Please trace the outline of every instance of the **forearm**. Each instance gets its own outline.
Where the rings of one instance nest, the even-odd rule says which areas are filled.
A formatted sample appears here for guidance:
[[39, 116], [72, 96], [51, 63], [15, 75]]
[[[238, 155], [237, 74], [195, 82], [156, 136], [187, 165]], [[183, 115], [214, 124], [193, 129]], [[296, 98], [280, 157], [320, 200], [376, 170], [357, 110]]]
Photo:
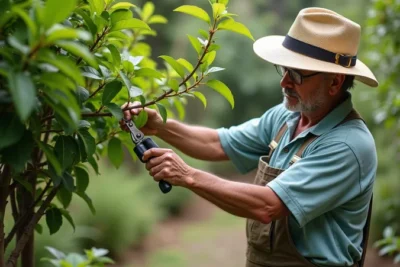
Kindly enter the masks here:
[[228, 158], [222, 148], [217, 131], [214, 129], [198, 126], [192, 126], [184, 124], [175, 120], [168, 120], [166, 124], [165, 124], [157, 130], [157, 136], [186, 154], [192, 157], [203, 160], [216, 161], [227, 160]]
[[222, 209], [234, 215], [242, 217], [254, 219], [266, 223], [284, 217], [289, 213], [287, 209], [280, 200], [270, 188], [256, 185], [225, 180], [214, 175], [201, 171], [197, 170], [187, 187], [195, 193], [211, 202]]

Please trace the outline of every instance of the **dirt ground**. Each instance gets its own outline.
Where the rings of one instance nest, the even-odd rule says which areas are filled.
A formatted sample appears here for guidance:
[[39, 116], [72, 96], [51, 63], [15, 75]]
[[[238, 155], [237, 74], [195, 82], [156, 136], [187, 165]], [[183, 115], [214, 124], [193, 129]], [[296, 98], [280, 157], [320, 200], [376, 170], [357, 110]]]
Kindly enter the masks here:
[[[151, 235], [146, 238], [144, 244], [139, 248], [135, 248], [125, 254], [119, 261], [118, 267], [219, 267], [223, 266], [238, 267], [243, 267], [245, 264], [245, 251], [246, 245], [245, 230], [245, 220], [226, 213], [199, 197], [194, 196], [183, 211], [181, 215], [167, 220], [157, 225]], [[379, 257], [375, 249], [370, 248], [367, 253], [366, 261], [364, 267], [391, 267], [400, 266], [392, 264], [392, 259]]]

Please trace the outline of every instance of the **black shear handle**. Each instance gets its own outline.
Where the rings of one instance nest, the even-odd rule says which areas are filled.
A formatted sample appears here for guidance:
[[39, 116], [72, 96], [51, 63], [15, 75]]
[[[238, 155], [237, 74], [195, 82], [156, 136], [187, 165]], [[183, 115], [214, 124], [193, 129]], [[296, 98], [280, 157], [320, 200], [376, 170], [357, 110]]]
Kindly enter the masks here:
[[[143, 141], [135, 146], [134, 151], [138, 157], [141, 162], [145, 163], [142, 159], [144, 152], [152, 148], [158, 148], [158, 145], [150, 138], [145, 138]], [[172, 185], [169, 183], [163, 180], [160, 180], [159, 183], [159, 187], [160, 189], [164, 194], [170, 192], [172, 188]]]

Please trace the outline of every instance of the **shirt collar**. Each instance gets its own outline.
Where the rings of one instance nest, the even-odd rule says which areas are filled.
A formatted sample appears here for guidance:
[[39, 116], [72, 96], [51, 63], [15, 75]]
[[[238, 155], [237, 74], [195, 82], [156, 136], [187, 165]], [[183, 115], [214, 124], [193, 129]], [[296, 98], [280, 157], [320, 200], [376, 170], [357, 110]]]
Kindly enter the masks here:
[[[310, 133], [319, 136], [327, 132], [333, 128], [346, 118], [346, 116], [350, 113], [353, 108], [351, 99], [351, 95], [352, 94], [348, 93], [348, 97], [340, 104], [329, 113], [318, 123], [302, 133], [297, 137], [302, 137]], [[293, 112], [288, 118], [287, 122], [288, 128], [294, 130], [297, 125], [298, 120], [300, 117], [300, 112]], [[292, 130], [290, 134], [293, 134]]]

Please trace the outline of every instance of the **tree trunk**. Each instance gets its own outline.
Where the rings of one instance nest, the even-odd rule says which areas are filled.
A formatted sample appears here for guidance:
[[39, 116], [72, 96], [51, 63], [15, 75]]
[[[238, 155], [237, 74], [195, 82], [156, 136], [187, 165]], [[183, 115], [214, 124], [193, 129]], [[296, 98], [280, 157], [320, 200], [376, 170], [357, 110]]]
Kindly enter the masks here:
[[0, 169], [1, 173], [0, 174], [0, 267], [4, 267], [5, 265], [4, 244], [5, 238], [4, 227], [4, 223], [5, 211], [7, 202], [7, 198], [9, 191], [9, 187], [11, 179], [11, 170], [10, 166], [6, 165], [5, 165], [2, 170]]
[[[21, 197], [20, 199], [19, 208], [21, 216], [25, 214], [34, 214], [34, 207], [31, 207], [32, 203], [34, 203], [34, 199], [32, 195], [34, 192], [31, 193], [27, 190], [21, 186], [19, 186], [18, 190]], [[21, 254], [21, 265], [25, 267], [34, 267], [34, 235], [33, 230], [29, 233], [30, 237], [29, 240], [26, 244]], [[26, 227], [30, 220], [26, 220], [26, 223], [19, 228], [17, 235], [17, 243], [23, 235]], [[32, 187], [33, 191], [34, 191], [34, 187]], [[33, 177], [29, 177], [32, 178], [36, 179]]]

